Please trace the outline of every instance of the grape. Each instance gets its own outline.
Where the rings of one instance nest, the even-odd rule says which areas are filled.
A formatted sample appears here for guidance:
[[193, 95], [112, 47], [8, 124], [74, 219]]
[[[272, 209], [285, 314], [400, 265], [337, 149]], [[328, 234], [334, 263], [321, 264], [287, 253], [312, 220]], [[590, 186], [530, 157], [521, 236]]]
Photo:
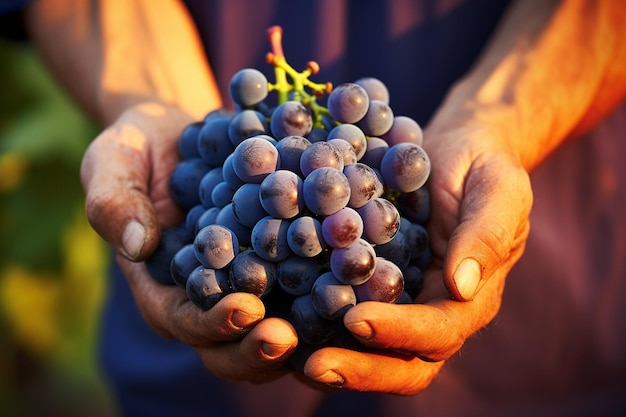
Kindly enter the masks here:
[[257, 111], [251, 110], [244, 110], [234, 116], [230, 122], [228, 128], [228, 137], [231, 143], [235, 146], [242, 142], [245, 139], [255, 136], [264, 134], [268, 132], [268, 125], [263, 114]]
[[325, 167], [330, 167], [339, 170], [343, 170], [344, 164], [342, 153], [336, 146], [328, 142], [314, 142], [302, 152], [300, 159], [300, 170], [305, 178], [313, 171], [318, 168]]
[[391, 128], [394, 120], [394, 115], [392, 110], [389, 105], [379, 100], [370, 100], [368, 109], [364, 117], [355, 124], [368, 136], [381, 136], [388, 132]]
[[374, 250], [370, 244], [365, 240], [361, 238], [350, 245], [346, 247], [333, 249], [330, 256], [330, 264], [331, 270], [336, 278], [343, 283], [351, 285], [358, 285], [363, 283], [369, 279], [375, 270], [376, 264], [376, 255]]
[[404, 233], [411, 249], [411, 260], [414, 262], [418, 260], [425, 253], [429, 251], [430, 238], [428, 232], [422, 224], [411, 223], [407, 229]]
[[387, 243], [375, 245], [374, 249], [378, 257], [383, 257], [389, 260], [398, 266], [402, 270], [408, 266], [411, 259], [411, 248], [407, 239], [404, 233], [399, 230], [392, 239]]
[[201, 229], [208, 225], [215, 224], [217, 217], [221, 210], [220, 208], [216, 207], [212, 207], [205, 210], [198, 219], [196, 225], [194, 229], [195, 230], [194, 235]]
[[430, 161], [425, 151], [418, 145], [411, 143], [400, 143], [390, 147], [382, 158], [380, 168], [384, 179], [384, 183], [394, 190], [405, 193], [411, 192], [417, 190], [425, 184], [430, 174]]
[[180, 161], [175, 167], [171, 174], [169, 183], [170, 189], [170, 194], [172, 198], [177, 204], [186, 209], [190, 209], [196, 205], [201, 203], [198, 193], [198, 188], [203, 176], [211, 169], [201, 158], [193, 158]]
[[288, 219], [295, 217], [304, 208], [304, 201], [302, 192], [303, 186], [303, 181], [298, 175], [288, 170], [281, 169], [269, 174], [263, 181], [260, 186], [259, 193], [261, 204], [265, 211], [275, 218]]
[[198, 186], [197, 193], [199, 197], [201, 204], [206, 208], [210, 208], [215, 206], [212, 199], [212, 194], [215, 187], [219, 183], [223, 182], [222, 167], [217, 167], [209, 170], [202, 178]]
[[327, 134], [326, 141], [338, 138], [343, 139], [351, 144], [356, 154], [357, 160], [361, 159], [365, 153], [367, 148], [367, 138], [361, 129], [355, 125], [351, 124], [341, 124], [332, 128]]
[[327, 102], [328, 109], [332, 117], [340, 123], [354, 124], [361, 120], [367, 113], [369, 105], [369, 99], [366, 90], [358, 84], [350, 83], [344, 83], [339, 85], [329, 94]]
[[314, 257], [320, 254], [326, 245], [322, 235], [322, 224], [316, 219], [309, 216], [302, 216], [293, 220], [288, 229], [287, 237], [287, 241], [290, 248], [294, 253], [302, 257]]
[[307, 138], [300, 136], [288, 136], [283, 138], [276, 144], [276, 148], [279, 154], [281, 166], [281, 169], [285, 169], [293, 172], [304, 178], [304, 176], [300, 168], [300, 161], [302, 153], [312, 144]]
[[423, 142], [423, 133], [421, 128], [415, 120], [406, 116], [394, 116], [393, 123], [389, 131], [383, 135], [383, 139], [391, 146], [400, 143], [407, 142], [416, 144], [421, 146]]
[[225, 181], [223, 181], [215, 185], [211, 194], [211, 201], [215, 207], [222, 208], [227, 205], [232, 201], [233, 196], [235, 192]]
[[247, 183], [240, 179], [235, 172], [233, 168], [233, 163], [234, 155], [232, 152], [226, 159], [222, 167], [222, 176], [223, 180], [229, 184], [231, 188], [235, 190]]
[[235, 258], [229, 270], [229, 282], [233, 291], [251, 293], [261, 298], [266, 296], [271, 290], [275, 284], [276, 280], [276, 267], [274, 263], [261, 258], [255, 251], [248, 249], [238, 254]]
[[252, 247], [259, 256], [266, 260], [276, 262], [286, 259], [292, 253], [287, 242], [287, 231], [290, 224], [288, 220], [274, 218], [270, 216], [267, 216], [262, 219], [253, 227], [251, 235], [251, 241]]
[[317, 265], [317, 261], [312, 258], [305, 258], [295, 255], [291, 255], [287, 258], [277, 264], [277, 281], [281, 288], [289, 295], [298, 296], [309, 293], [312, 287], [314, 282], [320, 274]]
[[404, 289], [410, 296], [412, 298], [416, 297], [421, 291], [424, 284], [424, 280], [423, 273], [421, 269], [415, 265], [409, 265], [403, 270], [404, 282]]
[[363, 222], [358, 212], [349, 207], [345, 207], [340, 210], [332, 214], [325, 217], [322, 223], [322, 234], [324, 241], [334, 248], [340, 248], [348, 246], [360, 238], [363, 232]]
[[178, 251], [188, 244], [192, 238], [184, 227], [174, 227], [176, 228], [163, 229], [160, 233], [159, 242], [155, 250], [145, 262], [145, 265], [148, 272], [155, 280], [163, 284], [170, 285], [175, 285], [170, 268], [172, 260]]
[[264, 100], [268, 93], [268, 81], [264, 74], [258, 70], [253, 68], [246, 68], [237, 72], [231, 79], [229, 86], [229, 92], [230, 96], [235, 103], [245, 108], [256, 105]]
[[350, 197], [350, 188], [349, 183], [345, 175], [340, 171], [336, 169], [328, 167], [322, 167], [314, 170], [305, 178], [303, 185], [303, 193], [306, 206], [314, 213], [318, 215], [329, 215], [339, 210], [347, 205]]
[[388, 143], [384, 139], [376, 137], [371, 137], [367, 139], [367, 145], [366, 150], [363, 156], [359, 161], [363, 163], [374, 169], [379, 169], [383, 157], [387, 151], [389, 147]]
[[404, 288], [404, 281], [402, 272], [399, 267], [392, 262], [384, 258], [378, 257], [376, 261], [376, 267], [373, 274], [365, 283], [354, 286], [354, 290], [358, 302], [371, 301], [376, 301], [388, 303], [395, 303], [400, 297]]
[[319, 315], [329, 320], [338, 320], [352, 307], [357, 303], [356, 296], [352, 287], [338, 280], [332, 272], [326, 272], [319, 276], [314, 283], [311, 291], [312, 303], [314, 308]]
[[260, 183], [269, 173], [273, 172], [278, 168], [279, 162], [279, 156], [275, 146], [266, 139], [259, 137], [254, 137], [243, 140], [234, 150], [233, 168], [238, 177], [245, 182], [256, 183]]
[[247, 246], [251, 244], [251, 228], [245, 226], [239, 222], [235, 215], [233, 208], [233, 203], [230, 203], [219, 211], [215, 218], [215, 224], [221, 225], [231, 230], [236, 236], [241, 246]]
[[184, 227], [192, 236], [196, 234], [197, 230], [196, 228], [199, 220], [202, 216], [207, 210], [205, 207], [200, 204], [191, 208], [187, 213], [185, 219]]
[[335, 138], [326, 141], [326, 143], [331, 144], [336, 147], [342, 156], [343, 166], [351, 165], [357, 162], [357, 156], [352, 144], [345, 140], [340, 138]]
[[313, 123], [311, 115], [306, 107], [300, 101], [287, 101], [278, 105], [273, 112], [270, 121], [270, 129], [274, 137], [280, 138], [293, 135], [300, 136], [305, 136], [309, 134], [312, 128]]
[[226, 157], [233, 151], [234, 145], [228, 139], [228, 131], [230, 123], [230, 118], [221, 117], [217, 117], [205, 123], [199, 133], [198, 142], [198, 151], [202, 159], [209, 165], [213, 167], [222, 166]]
[[425, 224], [430, 217], [430, 194], [427, 188], [422, 187], [415, 191], [401, 194], [398, 199], [398, 204], [401, 214], [409, 220], [416, 223]]
[[228, 280], [228, 274], [223, 270], [207, 268], [203, 266], [198, 266], [190, 273], [188, 278], [185, 283], [185, 288], [188, 299], [195, 305], [205, 311], [210, 309], [226, 295], [230, 292]]
[[390, 201], [383, 198], [375, 198], [357, 210], [363, 221], [364, 228], [363, 233], [364, 238], [369, 242], [373, 244], [383, 244], [389, 242], [395, 235], [399, 229], [400, 225], [400, 214], [394, 205]]
[[174, 283], [183, 288], [185, 288], [188, 277], [195, 268], [201, 265], [195, 254], [195, 246], [191, 243], [184, 246], [176, 252], [171, 261], [170, 266], [171, 278], [173, 279]]
[[198, 260], [207, 268], [220, 269], [225, 267], [232, 261], [239, 251], [239, 243], [236, 235], [229, 229], [220, 225], [214, 224], [205, 227], [199, 230], [194, 240], [195, 253]]
[[268, 215], [268, 214], [263, 207], [260, 200], [260, 191], [261, 185], [259, 184], [246, 183], [237, 189], [234, 194], [231, 203], [235, 218], [244, 226], [251, 228], [260, 220]]
[[315, 309], [313, 305], [312, 295], [308, 293], [294, 298], [291, 308], [291, 321], [298, 335], [299, 340], [305, 343], [313, 345], [320, 345], [330, 340], [335, 328], [334, 321], [323, 318]]
[[348, 202], [348, 206], [354, 208], [360, 208], [374, 198], [380, 197], [383, 193], [384, 187], [377, 174], [372, 168], [365, 164], [358, 162], [344, 168], [344, 174], [348, 180], [350, 188], [350, 197]]
[[198, 139], [199, 133], [201, 129], [204, 125], [204, 121], [199, 121], [190, 124], [185, 127], [181, 133], [178, 143], [178, 152], [182, 159], [200, 158], [200, 155], [198, 149]]
[[389, 104], [390, 99], [388, 90], [385, 84], [380, 80], [376, 78], [370, 77], [362, 77], [354, 82], [359, 85], [365, 89], [370, 100], [378, 100], [383, 102]]

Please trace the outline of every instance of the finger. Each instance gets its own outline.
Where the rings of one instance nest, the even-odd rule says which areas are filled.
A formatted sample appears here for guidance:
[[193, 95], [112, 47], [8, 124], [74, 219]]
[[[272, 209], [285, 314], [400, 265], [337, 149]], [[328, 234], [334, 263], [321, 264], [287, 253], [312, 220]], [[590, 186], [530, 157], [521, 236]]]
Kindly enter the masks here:
[[382, 353], [359, 352], [338, 348], [331, 347], [321, 349], [313, 353], [305, 364], [305, 374], [317, 382], [327, 384], [333, 387], [361, 391], [383, 392], [404, 395], [413, 395], [425, 389], [436, 376], [443, 365], [443, 362], [425, 362], [416, 357], [407, 356], [387, 352]]
[[500, 299], [503, 287], [502, 280], [496, 279], [490, 280], [471, 302], [462, 302], [450, 299], [442, 283], [440, 273], [429, 272], [423, 292], [428, 293], [429, 301], [425, 304], [391, 304], [375, 302], [359, 303], [346, 312], [343, 320], [346, 328], [356, 336], [359, 341], [368, 346], [379, 349], [386, 349], [404, 353], [429, 361], [439, 361], [446, 360], [460, 350], [467, 338], [490, 322], [497, 313], [500, 305]]
[[291, 353], [295, 350], [298, 341], [295, 329], [287, 321], [277, 318], [268, 318], [260, 322], [239, 342], [223, 343], [210, 348], [201, 350], [200, 355], [208, 369], [221, 378], [231, 380], [243, 380], [258, 383], [270, 381], [288, 372], [283, 366]]
[[263, 318], [265, 311], [262, 301], [254, 295], [243, 293], [237, 293], [229, 294], [209, 310], [204, 311], [189, 301], [184, 290], [177, 286], [169, 286], [158, 283], [148, 274], [143, 263], [133, 263], [120, 256], [118, 261], [126, 277], [139, 309], [146, 322], [160, 335], [167, 338], [175, 338], [194, 347], [210, 346], [219, 342], [237, 340], [244, 336], [249, 330]]
[[[445, 247], [437, 250], [445, 251], [443, 279], [449, 291], [455, 299], [464, 301], [471, 300], [479, 289], [496, 271], [504, 265], [511, 267], [521, 254], [529, 229], [528, 219], [532, 203], [532, 195], [528, 176], [522, 168], [513, 165], [486, 163], [482, 166], [477, 162], [477, 168], [472, 169], [464, 185], [464, 196], [460, 206], [459, 223], [454, 229]], [[500, 178], [507, 178], [506, 183]]]

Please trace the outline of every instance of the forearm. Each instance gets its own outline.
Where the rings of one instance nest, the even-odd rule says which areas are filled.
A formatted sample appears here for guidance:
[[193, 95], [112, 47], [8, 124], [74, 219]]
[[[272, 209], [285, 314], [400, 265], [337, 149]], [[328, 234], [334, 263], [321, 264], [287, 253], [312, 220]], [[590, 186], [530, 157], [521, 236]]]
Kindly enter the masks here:
[[446, 129], [450, 122], [461, 120], [464, 127], [483, 129], [489, 125], [490, 132], [499, 136], [527, 170], [531, 170], [563, 142], [584, 132], [608, 114], [626, 95], [626, 8], [618, 1], [565, 1], [559, 2], [522, 0], [516, 3], [476, 67], [453, 88], [441, 110], [432, 121], [430, 130], [434, 133]]
[[169, 0], [152, 1], [148, 0], [103, 1], [73, 0], [35, 0], [28, 11], [28, 27], [32, 38], [53, 72], [67, 89], [88, 112], [107, 126], [126, 109], [143, 101], [161, 101], [181, 108], [196, 118], [201, 118], [209, 111], [222, 105], [217, 87], [193, 24], [181, 3]]

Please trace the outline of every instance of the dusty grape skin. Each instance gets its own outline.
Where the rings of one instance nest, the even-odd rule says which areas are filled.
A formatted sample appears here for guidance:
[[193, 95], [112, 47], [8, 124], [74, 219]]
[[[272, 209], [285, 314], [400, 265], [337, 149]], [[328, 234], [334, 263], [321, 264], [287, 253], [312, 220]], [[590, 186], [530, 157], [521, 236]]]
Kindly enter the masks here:
[[389, 92], [385, 84], [380, 80], [376, 78], [372, 77], [362, 77], [355, 81], [355, 84], [357, 84], [364, 88], [366, 91], [370, 100], [378, 100], [383, 102], [389, 104], [390, 100]]
[[422, 187], [417, 190], [409, 193], [404, 193], [399, 196], [398, 201], [398, 206], [402, 215], [412, 222], [424, 225], [426, 224], [430, 217], [430, 193], [427, 187]]
[[396, 144], [405, 142], [412, 143], [422, 146], [423, 140], [423, 133], [421, 128], [415, 120], [406, 116], [395, 116], [390, 130], [381, 137], [391, 146]]
[[366, 150], [363, 156], [359, 161], [375, 169], [380, 169], [380, 165], [383, 157], [389, 148], [388, 143], [384, 139], [377, 137], [369, 137], [367, 140], [367, 145]]
[[182, 159], [200, 158], [200, 155], [198, 149], [198, 139], [200, 130], [204, 125], [204, 121], [197, 121], [186, 126], [181, 133], [178, 142], [178, 152]]
[[182, 227], [177, 227], [173, 228], [165, 229], [160, 232], [160, 237], [159, 242], [155, 250], [145, 262], [145, 265], [150, 275], [158, 282], [168, 285], [174, 285], [175, 283], [171, 275], [170, 267], [172, 259], [178, 251], [193, 240], [193, 235], [190, 235], [187, 229]]
[[352, 307], [356, 304], [356, 296], [352, 287], [338, 280], [332, 272], [326, 272], [318, 277], [313, 286], [311, 293], [313, 306], [319, 315], [329, 320], [338, 320]]
[[362, 163], [358, 162], [344, 168], [344, 174], [348, 180], [350, 187], [350, 198], [348, 202], [349, 207], [357, 209], [364, 205], [374, 198], [380, 197], [384, 191], [384, 187], [375, 171], [370, 167]]
[[425, 151], [419, 146], [415, 144], [406, 142], [394, 145], [389, 148], [382, 159], [380, 169], [383, 176], [385, 185], [394, 190], [404, 193], [412, 192], [423, 186], [426, 182], [430, 173], [430, 161]]
[[276, 147], [280, 156], [281, 165], [280, 168], [289, 170], [303, 177], [300, 167], [300, 161], [302, 153], [311, 145], [311, 141], [304, 136], [286, 136], [277, 142]]
[[227, 273], [223, 270], [206, 268], [203, 266], [199, 266], [190, 273], [188, 278], [185, 283], [185, 289], [187, 296], [192, 303], [205, 311], [209, 310], [227, 294], [230, 292]]
[[268, 214], [274, 217], [284, 219], [289, 219], [294, 217], [300, 213], [304, 206], [304, 200], [302, 192], [303, 182], [301, 178], [295, 173], [291, 171], [281, 169], [269, 174], [263, 181], [260, 186], [259, 193], [259, 198], [262, 206]]
[[395, 206], [390, 201], [383, 198], [374, 198], [357, 210], [363, 220], [364, 228], [363, 235], [366, 240], [373, 244], [383, 244], [389, 242], [395, 235], [399, 229], [400, 225], [400, 215]]
[[233, 168], [238, 177], [242, 180], [249, 183], [261, 183], [264, 178], [270, 173], [275, 171], [279, 166], [279, 155], [273, 143], [261, 137], [258, 136], [246, 139], [237, 146], [234, 151]]
[[358, 302], [371, 301], [376, 301], [388, 303], [394, 303], [398, 300], [402, 293], [404, 288], [404, 281], [402, 272], [399, 267], [392, 262], [384, 258], [378, 257], [376, 261], [376, 267], [374, 272], [370, 278], [364, 283], [359, 285], [355, 285], [354, 289]]
[[194, 246], [197, 259], [207, 268], [220, 269], [226, 267], [234, 258], [239, 252], [239, 243], [236, 235], [228, 228], [217, 224], [213, 224], [205, 227], [198, 232], [194, 240]]
[[383, 257], [389, 260], [398, 266], [402, 270], [408, 266], [411, 259], [411, 249], [404, 233], [399, 230], [390, 241], [384, 244], [379, 244], [374, 246], [374, 249], [378, 257]]
[[303, 257], [314, 257], [318, 255], [325, 249], [327, 245], [322, 236], [322, 227], [320, 222], [315, 218], [308, 216], [302, 216], [293, 220], [288, 228], [287, 239], [290, 249], [296, 254]]
[[235, 115], [230, 121], [228, 128], [228, 137], [232, 145], [236, 146], [244, 140], [251, 137], [268, 133], [269, 127], [262, 113], [252, 110], [243, 110]]
[[302, 152], [300, 160], [300, 171], [305, 178], [313, 171], [318, 168], [325, 167], [330, 167], [342, 171], [344, 167], [343, 157], [339, 149], [331, 143], [327, 142], [314, 142]]
[[206, 122], [199, 133], [198, 142], [198, 150], [201, 157], [209, 166], [216, 167], [222, 166], [227, 156], [234, 150], [234, 146], [228, 139], [228, 131], [230, 123], [230, 117], [219, 117]]
[[288, 220], [274, 218], [269, 215], [262, 219], [253, 227], [251, 235], [251, 243], [254, 250], [260, 257], [268, 261], [277, 262], [287, 258], [292, 253], [287, 242], [287, 231], [290, 224]]
[[369, 102], [369, 98], [365, 89], [358, 84], [350, 83], [342, 83], [335, 87], [328, 97], [327, 104], [328, 109], [332, 117], [340, 123], [345, 123], [352, 124], [357, 122], [363, 118], [367, 112]]
[[332, 128], [328, 133], [326, 140], [329, 141], [338, 138], [345, 140], [351, 144], [355, 152], [357, 159], [357, 161], [361, 159], [365, 153], [367, 148], [367, 138], [361, 129], [355, 125], [351, 124], [341, 124]]
[[355, 242], [347, 247], [333, 249], [330, 256], [330, 267], [332, 272], [336, 279], [346, 284], [353, 285], [360, 285], [369, 279], [374, 272], [376, 265], [376, 254], [370, 243], [363, 239], [359, 239]]
[[330, 340], [335, 328], [335, 322], [322, 317], [314, 308], [311, 294], [309, 293], [296, 297], [293, 301], [290, 311], [290, 321], [296, 330], [299, 340], [307, 344], [316, 345], [322, 344]]
[[239, 222], [235, 216], [234, 211], [232, 207], [232, 202], [220, 210], [215, 219], [215, 223], [226, 227], [232, 231], [236, 235], [240, 245], [245, 246], [249, 246], [250, 244], [251, 229], [243, 225]]
[[353, 209], [349, 207], [345, 207], [340, 210], [330, 215], [326, 216], [322, 222], [322, 236], [327, 244], [334, 248], [340, 248], [348, 246], [361, 237], [363, 230], [363, 222], [359, 214]]
[[310, 258], [306, 258], [293, 254], [284, 260], [277, 263], [277, 281], [284, 292], [295, 297], [309, 293], [315, 280], [319, 275], [316, 259]]
[[368, 109], [366, 115], [355, 124], [368, 136], [380, 137], [387, 133], [392, 127], [394, 116], [392, 109], [389, 105], [379, 100], [370, 100]]
[[189, 209], [196, 205], [202, 203], [198, 194], [198, 189], [201, 181], [204, 176], [211, 168], [205, 161], [200, 158], [193, 158], [180, 161], [175, 167], [171, 174], [169, 184], [171, 197], [178, 205], [186, 209]]
[[342, 156], [343, 165], [344, 167], [353, 164], [357, 162], [357, 156], [355, 151], [352, 145], [347, 141], [343, 139], [339, 138], [334, 138], [326, 141], [334, 146], [338, 149]]
[[234, 194], [232, 200], [232, 207], [235, 218], [244, 226], [251, 229], [259, 220], [268, 215], [261, 203], [259, 196], [261, 185], [259, 184], [247, 183], [237, 189]]
[[327, 167], [322, 167], [313, 171], [305, 178], [303, 186], [303, 193], [305, 204], [309, 210], [318, 215], [329, 215], [339, 210], [347, 205], [350, 197], [350, 190], [349, 183], [345, 175], [340, 171], [336, 169]]
[[250, 293], [262, 298], [268, 294], [274, 286], [276, 281], [276, 264], [262, 258], [252, 250], [245, 250], [239, 254], [234, 260], [229, 270], [229, 281], [232, 291]]
[[229, 94], [233, 102], [245, 108], [262, 102], [268, 96], [268, 80], [262, 72], [253, 68], [244, 68], [234, 74], [229, 83]]
[[273, 136], [277, 138], [282, 138], [286, 136], [305, 136], [309, 134], [313, 125], [313, 121], [310, 113], [306, 107], [301, 103], [297, 101], [287, 101], [278, 105], [271, 115], [270, 124], [270, 130]]
[[423, 273], [421, 269], [417, 266], [412, 263], [403, 270], [404, 280], [404, 290], [409, 294], [412, 299], [416, 297], [421, 291], [423, 287], [424, 281]]
[[191, 273], [196, 267], [201, 266], [201, 264], [196, 257], [194, 245], [190, 243], [184, 246], [174, 255], [170, 264], [170, 271], [172, 279], [176, 284], [182, 288], [185, 288], [187, 279]]

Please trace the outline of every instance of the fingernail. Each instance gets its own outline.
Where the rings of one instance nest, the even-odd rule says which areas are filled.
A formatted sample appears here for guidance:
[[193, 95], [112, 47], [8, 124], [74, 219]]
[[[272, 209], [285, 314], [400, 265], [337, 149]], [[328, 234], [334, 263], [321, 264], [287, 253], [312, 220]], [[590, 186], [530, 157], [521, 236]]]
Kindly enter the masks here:
[[123, 249], [127, 257], [134, 260], [139, 256], [145, 242], [146, 231], [142, 224], [132, 219], [127, 225], [123, 233], [122, 242]]
[[454, 280], [457, 290], [464, 301], [473, 299], [478, 287], [480, 281], [481, 275], [480, 265], [478, 263], [475, 259], [465, 258], [459, 265], [454, 275]]
[[243, 329], [247, 328], [256, 323], [261, 317], [256, 315], [252, 315], [242, 311], [237, 310], [232, 313], [231, 319], [231, 323], [236, 327]]
[[264, 355], [271, 359], [280, 357], [286, 353], [292, 345], [281, 345], [266, 343], [262, 343], [262, 350]]
[[370, 339], [373, 335], [373, 330], [369, 324], [365, 321], [360, 321], [356, 322], [350, 323], [345, 323], [345, 327], [352, 333], [356, 336], [366, 339]]
[[333, 370], [329, 370], [314, 379], [317, 381], [334, 387], [342, 387], [345, 382], [344, 378]]

